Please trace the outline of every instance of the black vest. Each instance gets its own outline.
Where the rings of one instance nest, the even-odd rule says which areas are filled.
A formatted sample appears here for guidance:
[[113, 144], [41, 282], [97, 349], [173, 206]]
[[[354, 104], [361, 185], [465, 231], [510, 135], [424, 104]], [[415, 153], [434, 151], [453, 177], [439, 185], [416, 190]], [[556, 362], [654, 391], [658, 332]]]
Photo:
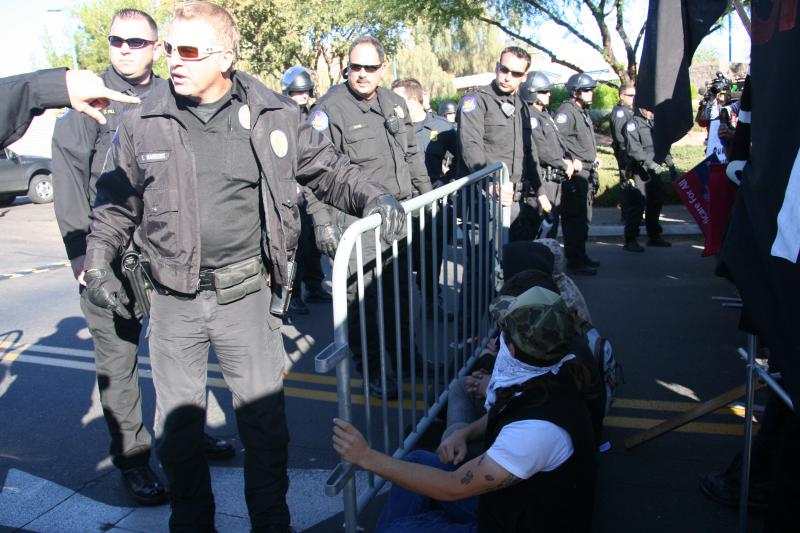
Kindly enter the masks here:
[[595, 461], [596, 446], [589, 412], [568, 371], [562, 370], [559, 374], [535, 378], [549, 380], [546, 394], [538, 387], [526, 390], [522, 395], [511, 399], [504, 406], [496, 404], [489, 413], [486, 435], [486, 450], [494, 442], [504, 426], [513, 422], [532, 419], [549, 421], [568, 432], [572, 440], [574, 452], [564, 464], [552, 471], [536, 473], [530, 478], [505, 489], [488, 493], [479, 498], [479, 533], [521, 533], [525, 532], [558, 533], [588, 532], [591, 528], [596, 470]]

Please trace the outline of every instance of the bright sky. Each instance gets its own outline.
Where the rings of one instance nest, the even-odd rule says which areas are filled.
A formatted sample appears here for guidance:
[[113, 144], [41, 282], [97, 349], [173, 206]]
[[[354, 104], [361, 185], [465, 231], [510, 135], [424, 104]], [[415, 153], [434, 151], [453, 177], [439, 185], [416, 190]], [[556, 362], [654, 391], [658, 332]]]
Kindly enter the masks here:
[[[0, 35], [0, 49], [8, 51], [0, 64], [0, 76], [12, 75], [48, 66], [44, 50], [43, 40], [47, 34], [55, 45], [64, 49], [70, 46], [68, 36], [75, 23], [67, 12], [75, 6], [81, 4], [81, 0], [0, 0], [0, 12], [4, 13], [4, 27]], [[556, 43], [551, 46], [586, 70], [601, 69], [602, 62], [598, 54], [588, 51], [586, 47], [577, 45], [577, 40], [567, 34], [566, 30], [550, 22], [539, 29], [548, 43]], [[733, 16], [733, 61], [749, 61], [749, 41], [738, 18]], [[703, 46], [708, 46], [723, 59], [727, 60], [728, 50], [728, 33], [726, 29], [706, 38]], [[630, 31], [631, 35], [639, 28], [646, 15], [647, 0], [632, 0], [628, 10], [628, 16], [632, 22]], [[587, 32], [594, 25], [585, 13]], [[48, 12], [59, 8], [62, 12]]]

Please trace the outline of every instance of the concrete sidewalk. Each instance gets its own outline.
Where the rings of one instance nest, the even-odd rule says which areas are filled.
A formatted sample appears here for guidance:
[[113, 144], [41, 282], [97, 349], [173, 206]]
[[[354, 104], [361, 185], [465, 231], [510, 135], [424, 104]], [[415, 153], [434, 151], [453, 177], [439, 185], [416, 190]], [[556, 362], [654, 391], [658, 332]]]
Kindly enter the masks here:
[[[680, 204], [665, 205], [662, 210], [660, 220], [664, 230], [664, 235], [701, 235], [700, 229], [684, 205]], [[621, 212], [619, 208], [613, 207], [595, 207], [593, 211], [592, 223], [589, 229], [589, 237], [623, 237], [624, 225], [621, 220]], [[644, 227], [641, 234], [645, 234]]]

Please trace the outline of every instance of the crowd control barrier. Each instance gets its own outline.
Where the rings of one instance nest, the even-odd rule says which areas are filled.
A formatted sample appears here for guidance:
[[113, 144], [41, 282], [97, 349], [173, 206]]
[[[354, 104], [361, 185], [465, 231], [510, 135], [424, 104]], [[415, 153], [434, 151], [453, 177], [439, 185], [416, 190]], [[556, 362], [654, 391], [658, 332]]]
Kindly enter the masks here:
[[[406, 237], [389, 245], [381, 242], [379, 214], [354, 221], [344, 233], [333, 262], [332, 281], [334, 341], [314, 358], [317, 373], [336, 372], [339, 417], [358, 425], [373, 448], [399, 458], [410, 452], [446, 404], [449, 383], [465, 374], [486, 343], [492, 326], [487, 309], [498, 288], [500, 251], [507, 240], [511, 209], [501, 205], [499, 192], [510, 187], [506, 165], [498, 163], [402, 203], [406, 214]], [[358, 514], [381, 489], [385, 481], [370, 473], [363, 487], [356, 487], [355, 467], [343, 461], [331, 473], [324, 489], [329, 496], [343, 495], [345, 532], [356, 533]], [[361, 379], [351, 372], [352, 348], [348, 339], [348, 316], [348, 282], [358, 301], [351, 299], [351, 315], [356, 305], [360, 335]], [[370, 341], [380, 345], [380, 387], [371, 390], [367, 352]], [[397, 378], [397, 399], [391, 399], [387, 393], [387, 380], [393, 371]], [[416, 347], [419, 358], [404, 352], [403, 346]], [[364, 298], [372, 283], [378, 298]], [[374, 250], [375, 259], [365, 258], [365, 249]], [[373, 323], [377, 317], [377, 327], [367, 327], [367, 316]], [[401, 327], [401, 318], [407, 317], [407, 328]], [[408, 303], [401, 306], [404, 295]]]

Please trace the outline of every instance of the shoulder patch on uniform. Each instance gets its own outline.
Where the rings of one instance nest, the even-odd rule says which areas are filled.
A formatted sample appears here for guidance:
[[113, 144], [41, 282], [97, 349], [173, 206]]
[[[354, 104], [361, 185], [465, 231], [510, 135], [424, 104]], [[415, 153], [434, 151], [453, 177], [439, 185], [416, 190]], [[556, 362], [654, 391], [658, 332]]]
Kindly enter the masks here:
[[626, 129], [631, 132], [636, 130], [637, 128], [636, 123], [632, 121], [629, 121], [626, 125]]
[[556, 122], [560, 124], [566, 124], [568, 121], [568, 117], [566, 113], [562, 112], [561, 112], [557, 114], [556, 118]]
[[535, 129], [539, 126], [539, 122], [537, 118], [535, 117], [530, 117], [530, 124], [532, 129]]
[[462, 105], [462, 112], [467, 113], [474, 111], [477, 107], [477, 99], [473, 96], [468, 96], [463, 99]]
[[405, 114], [402, 108], [402, 106], [398, 105], [397, 104], [394, 108], [395, 113], [400, 119], [404, 119], [405, 118]]
[[624, 117], [624, 112], [622, 109], [618, 109], [615, 114], [617, 118], [620, 118]]
[[60, 120], [65, 118], [69, 115], [72, 110], [71, 108], [61, 108], [55, 116], [56, 120]]
[[324, 131], [328, 128], [329, 124], [329, 120], [328, 116], [325, 112], [321, 111], [315, 111], [312, 116], [310, 122], [311, 126], [315, 129], [320, 132]]

